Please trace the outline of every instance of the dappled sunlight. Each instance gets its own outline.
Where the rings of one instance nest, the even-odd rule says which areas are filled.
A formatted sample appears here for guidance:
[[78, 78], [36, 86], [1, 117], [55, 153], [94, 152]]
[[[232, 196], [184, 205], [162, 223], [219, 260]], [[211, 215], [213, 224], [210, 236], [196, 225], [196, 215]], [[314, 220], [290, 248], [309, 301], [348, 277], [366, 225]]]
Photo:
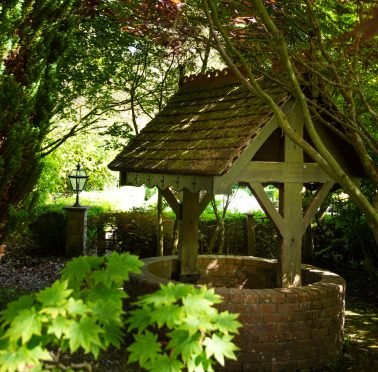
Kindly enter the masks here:
[[345, 337], [348, 342], [355, 343], [359, 345], [359, 347], [363, 347], [375, 353], [378, 351], [378, 312], [366, 313], [365, 309], [361, 309], [353, 306], [348, 308], [345, 312]]

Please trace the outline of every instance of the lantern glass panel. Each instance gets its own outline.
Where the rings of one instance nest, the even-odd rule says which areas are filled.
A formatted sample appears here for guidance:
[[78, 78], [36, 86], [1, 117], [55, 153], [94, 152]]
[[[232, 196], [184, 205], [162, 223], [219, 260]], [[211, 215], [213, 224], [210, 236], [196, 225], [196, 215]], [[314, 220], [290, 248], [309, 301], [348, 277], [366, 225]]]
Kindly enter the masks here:
[[74, 191], [79, 191], [79, 192], [83, 190], [86, 183], [88, 177], [83, 169], [76, 169], [70, 173], [69, 178], [71, 186]]

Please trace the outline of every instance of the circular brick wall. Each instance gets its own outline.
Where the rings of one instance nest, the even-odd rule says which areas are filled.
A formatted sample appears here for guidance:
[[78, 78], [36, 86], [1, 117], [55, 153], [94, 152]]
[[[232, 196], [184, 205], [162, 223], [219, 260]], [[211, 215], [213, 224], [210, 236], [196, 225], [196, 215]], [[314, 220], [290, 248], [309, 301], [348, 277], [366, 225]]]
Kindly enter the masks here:
[[[302, 265], [302, 278], [303, 286], [296, 288], [274, 288], [276, 281], [276, 261], [252, 257], [230, 256], [209, 256], [199, 256], [198, 263], [201, 277], [197, 284], [205, 284], [209, 287], [214, 287], [215, 291], [224, 298], [224, 302], [217, 307], [222, 311], [227, 310], [241, 314], [238, 319], [243, 325], [239, 335], [235, 337], [235, 342], [239, 347], [238, 360], [228, 362], [223, 370], [230, 371], [294, 371], [300, 369], [317, 368], [337, 360], [341, 356], [343, 335], [345, 282], [339, 275], [308, 265]], [[131, 297], [157, 290], [160, 284], [169, 282], [173, 272], [177, 273], [178, 265], [177, 256], [160, 257], [144, 259], [145, 265], [142, 270], [142, 275], [132, 277], [126, 288]]]

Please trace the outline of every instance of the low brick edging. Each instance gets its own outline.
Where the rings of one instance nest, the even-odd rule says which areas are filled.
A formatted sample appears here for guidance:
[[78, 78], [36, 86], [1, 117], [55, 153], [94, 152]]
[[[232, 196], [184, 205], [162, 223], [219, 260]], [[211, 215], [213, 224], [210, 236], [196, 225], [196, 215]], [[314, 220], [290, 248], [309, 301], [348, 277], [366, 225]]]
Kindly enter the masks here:
[[[239, 320], [243, 325], [234, 341], [240, 348], [237, 361], [226, 362], [225, 371], [294, 371], [298, 369], [317, 368], [338, 360], [342, 352], [344, 317], [345, 281], [339, 275], [308, 265], [302, 265], [302, 279], [305, 285], [295, 288], [272, 288], [273, 284], [264, 289], [261, 285], [273, 283], [276, 261], [252, 257], [228, 256], [200, 256], [198, 262], [201, 275], [200, 283], [214, 286], [214, 290], [224, 298], [224, 302], [218, 306], [219, 310], [239, 313]], [[132, 297], [158, 289], [161, 283], [168, 283], [172, 272], [177, 271], [177, 256], [167, 256], [154, 258], [144, 259], [143, 275], [133, 276], [127, 288]], [[259, 289], [253, 289], [254, 280]]]

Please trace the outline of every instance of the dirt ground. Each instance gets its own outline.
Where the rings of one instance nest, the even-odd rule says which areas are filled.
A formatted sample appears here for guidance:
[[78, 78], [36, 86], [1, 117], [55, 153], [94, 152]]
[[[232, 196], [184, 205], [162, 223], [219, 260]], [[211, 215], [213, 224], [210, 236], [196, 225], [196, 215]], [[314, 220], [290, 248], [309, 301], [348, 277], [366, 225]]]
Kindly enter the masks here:
[[[340, 361], [321, 370], [331, 372], [344, 371], [363, 372], [378, 371], [378, 302], [377, 283], [367, 278], [365, 273], [360, 271], [350, 271], [337, 273], [345, 277], [347, 285], [344, 350], [343, 356]], [[6, 303], [16, 298], [20, 294], [41, 289], [51, 283], [58, 277], [58, 273], [65, 263], [64, 258], [54, 257], [45, 257], [41, 258], [31, 257], [18, 258], [3, 256], [0, 260], [0, 308], [4, 308]], [[125, 356], [115, 351], [107, 353], [103, 356], [97, 369], [99, 371], [116, 372], [131, 371], [130, 367], [122, 366]]]

